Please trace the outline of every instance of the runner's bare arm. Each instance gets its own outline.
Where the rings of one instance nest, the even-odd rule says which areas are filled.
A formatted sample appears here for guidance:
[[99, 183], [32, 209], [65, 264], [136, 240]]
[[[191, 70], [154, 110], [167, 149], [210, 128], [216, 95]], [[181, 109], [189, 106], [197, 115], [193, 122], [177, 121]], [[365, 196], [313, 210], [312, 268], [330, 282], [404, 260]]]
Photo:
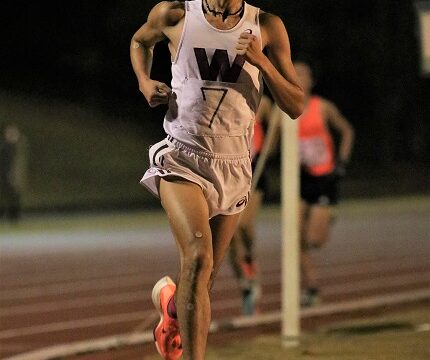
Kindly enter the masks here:
[[353, 146], [354, 140], [354, 131], [351, 125], [341, 113], [337, 107], [331, 102], [325, 99], [322, 100], [325, 118], [328, 124], [334, 128], [335, 130], [339, 132], [340, 136], [339, 152], [338, 156], [339, 160], [347, 164], [349, 161]]
[[136, 32], [132, 38], [130, 46], [130, 55], [132, 66], [137, 78], [140, 90], [143, 94], [151, 107], [167, 103], [172, 89], [164, 83], [150, 79], [153, 56], [153, 50], [156, 43], [166, 39], [166, 30], [170, 27], [175, 25], [184, 15], [184, 10], [175, 2], [163, 1], [156, 5], [151, 11], [148, 16], [147, 22]]
[[246, 60], [258, 68], [262, 73], [264, 79], [272, 95], [279, 107], [291, 117], [296, 118], [303, 112], [304, 106], [304, 95], [291, 60], [290, 44], [286, 28], [280, 18], [268, 13], [262, 13], [260, 16], [260, 23], [262, 35], [263, 48], [266, 47], [268, 51], [268, 58], [262, 51], [260, 43], [254, 34], [245, 33], [241, 34], [237, 47], [238, 53], [244, 55]]

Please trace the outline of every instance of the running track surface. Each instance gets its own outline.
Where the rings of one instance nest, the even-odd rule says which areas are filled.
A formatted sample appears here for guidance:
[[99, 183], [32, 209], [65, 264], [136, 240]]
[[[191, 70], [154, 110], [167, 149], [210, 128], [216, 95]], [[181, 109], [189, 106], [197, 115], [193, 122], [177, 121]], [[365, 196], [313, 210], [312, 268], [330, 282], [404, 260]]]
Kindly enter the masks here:
[[[48, 346], [139, 331], [149, 331], [158, 321], [150, 299], [152, 285], [165, 273], [175, 278], [178, 261], [175, 247], [163, 215], [146, 214], [130, 215], [136, 219], [129, 223], [123, 219], [129, 215], [108, 216], [106, 225], [99, 215], [92, 226], [70, 226], [54, 225], [59, 219], [27, 220], [17, 229], [0, 228], [0, 359]], [[324, 303], [333, 303], [341, 300], [363, 298], [371, 295], [388, 294], [420, 289], [430, 289], [430, 206], [426, 198], [417, 205], [393, 202], [383, 205], [376, 202], [362, 203], [358, 206], [346, 205], [342, 206], [329, 244], [315, 256], [318, 267]], [[257, 221], [258, 242], [257, 246], [262, 276], [263, 290], [262, 312], [277, 311], [280, 307], [280, 220], [278, 208], [265, 208]], [[216, 281], [212, 297], [213, 319], [240, 315], [240, 294], [229, 267], [225, 262]], [[151, 345], [129, 347], [116, 352], [115, 358], [108, 352], [83, 356], [78, 359], [142, 359], [145, 354], [152, 355], [156, 353]], [[209, 345], [226, 341], [226, 335], [219, 334], [210, 336]], [[258, 330], [269, 331], [263, 326]]]

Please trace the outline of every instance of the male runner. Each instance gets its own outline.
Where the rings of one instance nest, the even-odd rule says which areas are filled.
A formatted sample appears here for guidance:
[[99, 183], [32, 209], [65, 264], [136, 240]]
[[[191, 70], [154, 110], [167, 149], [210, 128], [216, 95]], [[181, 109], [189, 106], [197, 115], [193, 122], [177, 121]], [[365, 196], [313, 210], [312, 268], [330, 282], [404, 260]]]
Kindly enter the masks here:
[[[311, 306], [320, 301], [316, 270], [310, 252], [311, 250], [321, 248], [328, 240], [331, 227], [334, 217], [334, 210], [338, 200], [339, 179], [345, 175], [345, 167], [349, 161], [353, 144], [354, 132], [352, 127], [333, 103], [324, 98], [312, 95], [313, 79], [312, 71], [308, 63], [296, 61], [294, 64], [302, 86], [305, 92], [305, 110], [299, 118], [299, 136], [301, 169], [300, 182], [301, 193], [300, 214], [301, 248], [301, 265], [304, 290], [301, 299], [302, 306]], [[338, 152], [335, 148], [331, 133], [331, 128], [339, 133], [340, 139]]]
[[[151, 107], [163, 104], [169, 104], [163, 125], [168, 137], [150, 148], [151, 166], [140, 182], [159, 198], [166, 212], [179, 250], [180, 268], [176, 286], [170, 278], [164, 277], [153, 288], [153, 300], [161, 315], [160, 324], [153, 330], [157, 348], [162, 358], [204, 360], [211, 315], [209, 291], [234, 232], [240, 213], [246, 205], [251, 182], [251, 165], [249, 154], [254, 119], [262, 91], [262, 77], [280, 108], [295, 119], [301, 114], [303, 107], [303, 93], [291, 61], [289, 39], [282, 21], [276, 16], [262, 12], [241, 0], [197, 0], [193, 1], [162, 1], [152, 9], [146, 22], [133, 36], [130, 48], [132, 65], [138, 80], [139, 88]], [[154, 44], [167, 39], [172, 61], [172, 88], [150, 77]], [[263, 48], [267, 48], [268, 56], [263, 53]]]

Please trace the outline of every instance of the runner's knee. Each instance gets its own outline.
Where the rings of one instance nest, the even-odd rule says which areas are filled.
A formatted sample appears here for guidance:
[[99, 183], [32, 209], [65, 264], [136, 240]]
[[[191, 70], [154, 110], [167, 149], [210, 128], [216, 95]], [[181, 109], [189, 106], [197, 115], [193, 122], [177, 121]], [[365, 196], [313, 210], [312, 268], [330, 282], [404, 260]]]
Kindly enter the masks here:
[[207, 249], [204, 247], [198, 247], [187, 252], [183, 259], [183, 267], [182, 276], [193, 282], [199, 280], [197, 281], [202, 281], [209, 282], [210, 277], [213, 269], [213, 259], [212, 254], [209, 249]]

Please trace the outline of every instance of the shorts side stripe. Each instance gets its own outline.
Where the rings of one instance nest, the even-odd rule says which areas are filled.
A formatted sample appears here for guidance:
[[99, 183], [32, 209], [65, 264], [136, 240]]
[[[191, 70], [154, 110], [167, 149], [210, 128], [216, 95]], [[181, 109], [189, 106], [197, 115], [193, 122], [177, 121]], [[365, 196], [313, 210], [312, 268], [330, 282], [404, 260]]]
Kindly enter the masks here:
[[169, 147], [167, 146], [169, 145], [165, 144], [161, 146], [154, 152], [152, 159], [152, 164], [156, 164], [156, 158], [158, 153], [163, 150]]

